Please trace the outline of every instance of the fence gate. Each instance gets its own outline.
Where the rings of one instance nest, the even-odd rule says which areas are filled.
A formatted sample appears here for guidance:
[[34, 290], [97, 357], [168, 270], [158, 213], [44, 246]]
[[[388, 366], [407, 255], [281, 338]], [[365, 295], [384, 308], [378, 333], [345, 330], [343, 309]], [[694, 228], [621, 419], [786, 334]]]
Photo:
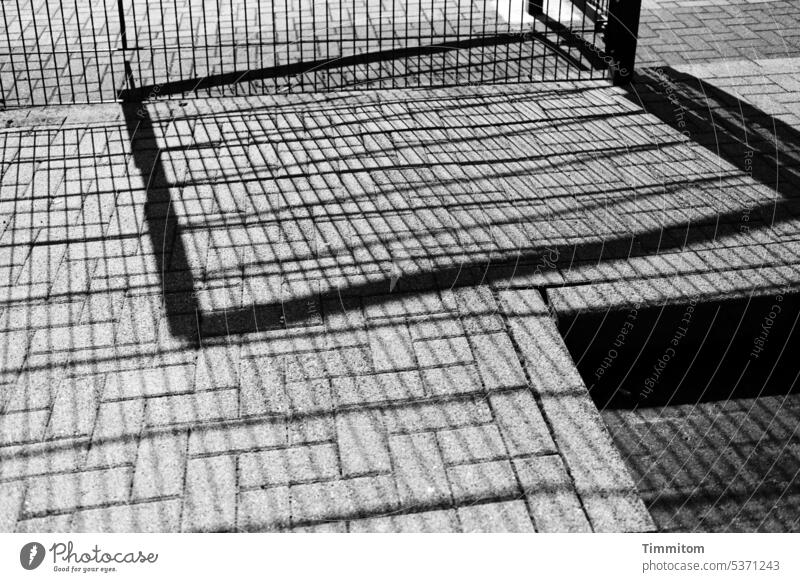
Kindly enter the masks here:
[[54, 0], [2, 0], [0, 19], [0, 98], [4, 107], [149, 99], [173, 96], [258, 94], [263, 93], [589, 79], [606, 77], [614, 51], [608, 45], [609, 0]]

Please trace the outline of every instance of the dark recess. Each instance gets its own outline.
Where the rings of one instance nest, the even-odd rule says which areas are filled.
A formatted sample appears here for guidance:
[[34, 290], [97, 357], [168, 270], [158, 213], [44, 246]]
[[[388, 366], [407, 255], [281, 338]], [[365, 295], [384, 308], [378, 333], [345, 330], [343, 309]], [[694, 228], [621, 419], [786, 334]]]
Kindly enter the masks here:
[[797, 392], [800, 369], [800, 331], [798, 327], [800, 295], [772, 295], [763, 297], [699, 303], [675, 303], [632, 309], [585, 312], [559, 316], [559, 328], [595, 403], [601, 408], [624, 408], [657, 407], [792, 393]]

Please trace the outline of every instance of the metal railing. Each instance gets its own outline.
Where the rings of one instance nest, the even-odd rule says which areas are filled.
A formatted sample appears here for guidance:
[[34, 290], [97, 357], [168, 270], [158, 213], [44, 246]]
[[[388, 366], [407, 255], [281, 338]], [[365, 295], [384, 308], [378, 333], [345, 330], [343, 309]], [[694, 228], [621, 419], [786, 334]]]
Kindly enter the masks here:
[[258, 94], [262, 93], [500, 83], [607, 78], [612, 48], [603, 29], [620, 31], [608, 22], [614, 0], [558, 0], [248, 0], [2, 0], [0, 10], [0, 107], [150, 99], [169, 96]]

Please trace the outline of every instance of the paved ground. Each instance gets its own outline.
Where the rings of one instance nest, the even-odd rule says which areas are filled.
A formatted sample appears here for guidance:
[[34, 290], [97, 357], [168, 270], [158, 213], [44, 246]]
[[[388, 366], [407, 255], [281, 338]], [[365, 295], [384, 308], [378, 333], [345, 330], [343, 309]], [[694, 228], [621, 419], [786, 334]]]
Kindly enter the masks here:
[[640, 28], [640, 44], [636, 59], [640, 65], [651, 66], [662, 64], [688, 64], [748, 59], [768, 59], [800, 56], [800, 13], [797, 0], [643, 0]]
[[[696, 463], [676, 472], [663, 461], [680, 443], [656, 444], [646, 435], [666, 423], [606, 410], [613, 441], [573, 364], [550, 314], [579, 309], [625, 309], [638, 299], [650, 303], [794, 290], [799, 286], [797, 205], [800, 98], [791, 83], [800, 60], [789, 56], [644, 71], [631, 92], [595, 82], [173, 101], [128, 108], [113, 105], [23, 110], [3, 113], [0, 246], [2, 324], [0, 328], [0, 530], [302, 530], [553, 531], [690, 529], [696, 526], [680, 481], [653, 494], [653, 475], [693, 474]], [[796, 463], [796, 433], [769, 431], [758, 470], [774, 481], [791, 481], [790, 472], [769, 468], [772, 453], [780, 466]], [[764, 413], [796, 427], [792, 408], [769, 402]], [[688, 503], [712, 509], [706, 522], [720, 529], [719, 504], [690, 495]], [[790, 520], [772, 515], [772, 528], [792, 529]], [[715, 480], [730, 478], [730, 472], [711, 465]]]

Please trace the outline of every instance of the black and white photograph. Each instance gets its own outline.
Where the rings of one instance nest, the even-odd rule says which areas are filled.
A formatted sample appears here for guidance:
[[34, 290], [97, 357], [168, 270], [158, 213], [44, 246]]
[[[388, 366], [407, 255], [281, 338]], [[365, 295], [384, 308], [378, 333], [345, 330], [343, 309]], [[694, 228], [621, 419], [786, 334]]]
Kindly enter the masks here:
[[[485, 544], [483, 560], [505, 544], [601, 544], [605, 536], [269, 536], [253, 534], [610, 534], [635, 579], [705, 569], [708, 577], [788, 580], [798, 537], [748, 537], [755, 565], [736, 566], [743, 556], [715, 534], [798, 534], [800, 523], [800, 0], [3, 0], [0, 4], [0, 529], [7, 580], [61, 572], [158, 577], [172, 546], [158, 544], [220, 544], [217, 556], [197, 551], [210, 564], [233, 559], [237, 543], [315, 547], [411, 544]], [[361, 580], [336, 566], [335, 580]]]

